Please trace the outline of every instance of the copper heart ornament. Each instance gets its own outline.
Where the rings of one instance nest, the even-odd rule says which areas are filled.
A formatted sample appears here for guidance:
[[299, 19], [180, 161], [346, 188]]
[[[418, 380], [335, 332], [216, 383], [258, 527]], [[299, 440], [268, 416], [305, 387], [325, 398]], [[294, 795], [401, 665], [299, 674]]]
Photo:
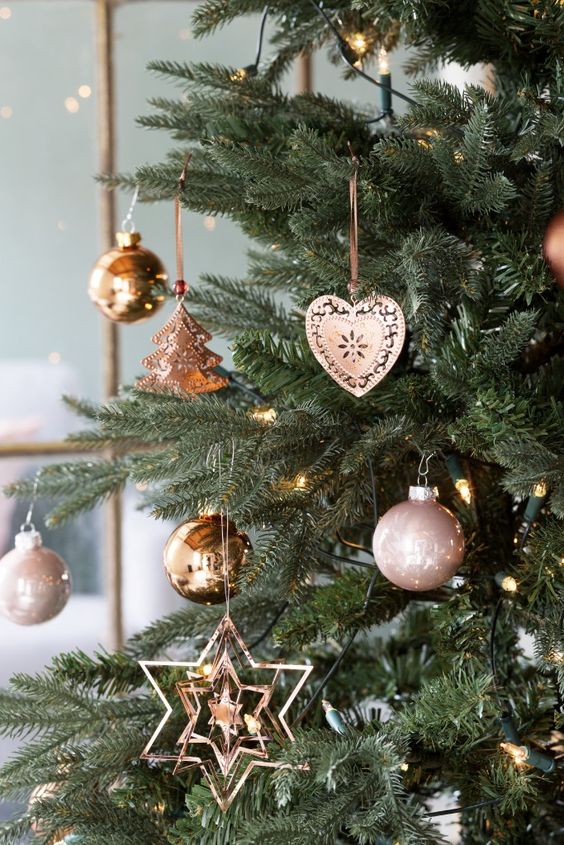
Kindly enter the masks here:
[[308, 342], [318, 362], [339, 385], [357, 397], [364, 395], [382, 380], [394, 365], [402, 349], [405, 337], [405, 320], [400, 306], [391, 298], [386, 296], [370, 297], [351, 304], [333, 295], [325, 295], [315, 299], [310, 305], [306, 313], [306, 331]]

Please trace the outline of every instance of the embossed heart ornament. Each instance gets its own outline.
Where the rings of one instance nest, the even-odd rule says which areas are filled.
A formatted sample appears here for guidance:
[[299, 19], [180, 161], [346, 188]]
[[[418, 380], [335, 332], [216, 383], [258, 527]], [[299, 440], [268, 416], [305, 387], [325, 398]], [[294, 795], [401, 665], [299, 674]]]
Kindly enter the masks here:
[[310, 305], [306, 314], [306, 332], [309, 345], [320, 364], [339, 385], [357, 397], [364, 395], [383, 379], [395, 363], [401, 351], [405, 337], [405, 320], [400, 306], [391, 298], [386, 296], [370, 297], [351, 304], [333, 295], [325, 295], [315, 299]]

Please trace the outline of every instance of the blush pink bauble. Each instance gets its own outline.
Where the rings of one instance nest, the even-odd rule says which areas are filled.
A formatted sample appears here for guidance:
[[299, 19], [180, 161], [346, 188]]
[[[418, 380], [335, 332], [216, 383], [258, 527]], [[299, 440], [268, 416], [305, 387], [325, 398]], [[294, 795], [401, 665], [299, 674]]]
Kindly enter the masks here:
[[71, 590], [71, 580], [68, 568], [64, 560], [52, 550], [43, 546], [40, 533], [33, 529], [22, 531], [15, 537], [15, 547], [0, 559], [0, 613], [11, 621], [21, 625], [31, 625], [46, 622], [60, 613], [67, 603]]
[[376, 564], [382, 573], [392, 584], [411, 591], [424, 591], [433, 589], [443, 584], [453, 576], [462, 562], [464, 554], [464, 536], [460, 523], [450, 511], [436, 501], [437, 488], [414, 486], [409, 489], [409, 499], [391, 508], [378, 522], [373, 538], [373, 551]]

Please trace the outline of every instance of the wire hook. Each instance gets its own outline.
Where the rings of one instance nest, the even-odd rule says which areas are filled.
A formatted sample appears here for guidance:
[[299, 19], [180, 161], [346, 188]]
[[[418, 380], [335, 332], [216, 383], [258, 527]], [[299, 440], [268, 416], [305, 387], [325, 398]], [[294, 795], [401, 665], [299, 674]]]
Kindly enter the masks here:
[[136, 229], [133, 219], [133, 212], [137, 202], [139, 194], [139, 186], [137, 185], [133, 194], [131, 202], [128, 210], [126, 215], [123, 220], [121, 225], [122, 231], [129, 231], [129, 233], [133, 233]]
[[35, 527], [32, 521], [33, 512], [37, 496], [38, 485], [40, 480], [41, 468], [36, 471], [36, 472], [32, 494], [28, 510], [24, 522], [20, 527], [20, 531], [25, 531], [27, 530], [34, 531]]
[[421, 458], [418, 469], [417, 486], [428, 486], [429, 463], [435, 455], [435, 451], [427, 454], [423, 451]]

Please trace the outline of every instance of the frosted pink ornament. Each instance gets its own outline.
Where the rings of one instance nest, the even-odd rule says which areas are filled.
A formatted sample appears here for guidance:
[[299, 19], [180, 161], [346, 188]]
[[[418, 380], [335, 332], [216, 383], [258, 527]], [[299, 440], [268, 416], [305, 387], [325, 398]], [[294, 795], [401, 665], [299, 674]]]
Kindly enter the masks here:
[[60, 613], [67, 603], [71, 590], [71, 577], [65, 561], [54, 551], [43, 546], [41, 535], [32, 525], [26, 523], [27, 530], [22, 530], [15, 536], [15, 547], [0, 559], [0, 614], [17, 624], [30, 625], [46, 622]]
[[453, 576], [462, 562], [464, 554], [464, 539], [462, 527], [454, 514], [435, 500], [438, 494], [436, 487], [410, 486], [408, 500], [393, 507], [379, 520], [373, 538], [373, 551], [376, 564], [382, 573], [392, 584], [411, 591], [424, 591], [433, 589], [443, 584]]

